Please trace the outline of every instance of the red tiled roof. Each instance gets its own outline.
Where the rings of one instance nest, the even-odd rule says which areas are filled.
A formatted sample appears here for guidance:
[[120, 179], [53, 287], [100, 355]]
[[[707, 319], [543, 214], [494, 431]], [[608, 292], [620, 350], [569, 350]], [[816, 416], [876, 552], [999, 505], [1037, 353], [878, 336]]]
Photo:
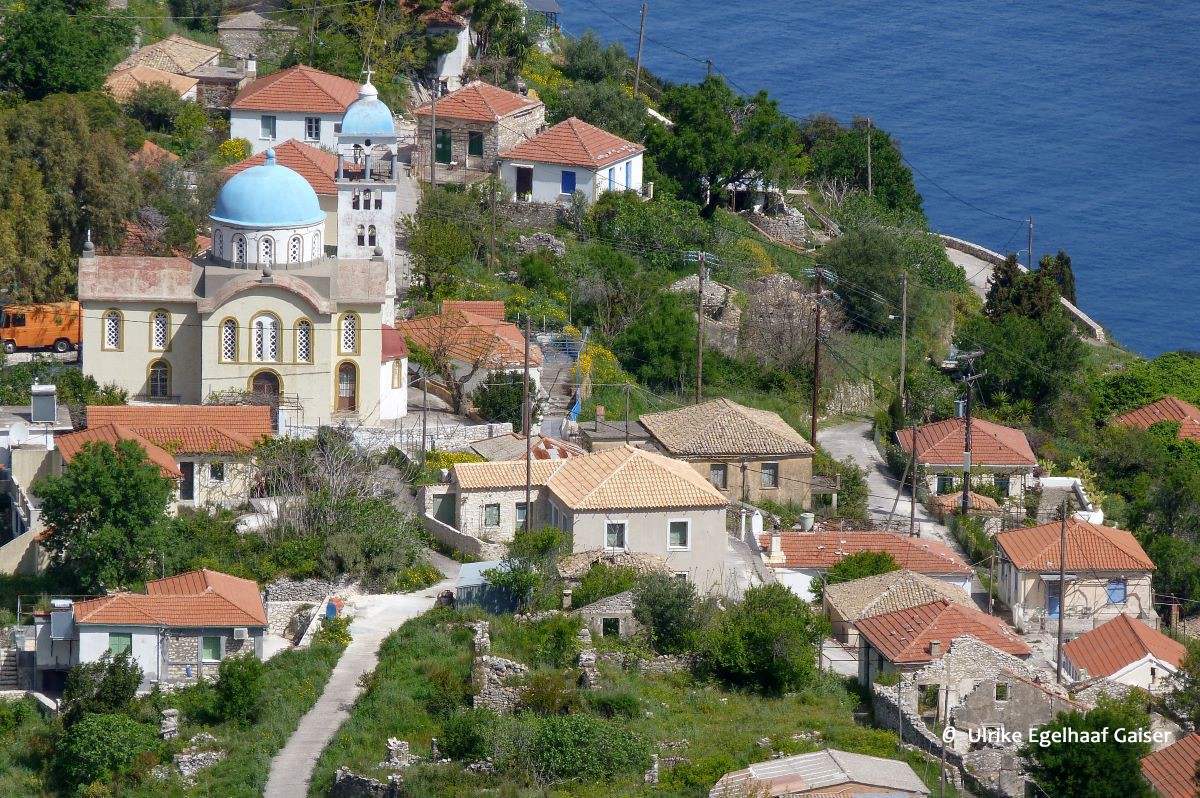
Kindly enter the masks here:
[[[153, 229], [137, 221], [130, 220], [125, 222], [125, 235], [120, 244], [115, 249], [106, 247], [97, 247], [97, 251], [105, 255], [128, 257], [142, 257], [151, 256], [168, 249], [165, 242], [165, 230], [160, 232]], [[186, 257], [187, 253], [172, 248], [171, 252], [177, 257]]]
[[[781, 535], [781, 546], [784, 557], [783, 568], [829, 568], [846, 556], [864, 551], [883, 551], [891, 554], [903, 568], [922, 574], [969, 574], [973, 571], [950, 547], [937, 541], [918, 539], [887, 532], [850, 531], [846, 532], [808, 532], [794, 533], [786, 532]], [[763, 534], [759, 540], [763, 551], [769, 550], [771, 534]]]
[[[1131, 533], [1116, 528], [1096, 525], [1073, 518], [1067, 521], [1066, 544], [1066, 568], [1071, 570], [1132, 571], [1153, 571], [1156, 567]], [[1018, 569], [1042, 571], [1059, 569], [1060, 556], [1060, 521], [998, 533], [994, 538], [1002, 550]]]
[[442, 312], [449, 312], [453, 310], [461, 310], [491, 319], [498, 322], [503, 322], [505, 317], [505, 309], [504, 302], [500, 300], [445, 300], [441, 306]]
[[938, 658], [930, 655], [930, 642], [940, 641], [942, 655], [949, 647], [952, 640], [965, 635], [969, 635], [992, 647], [1018, 657], [1028, 656], [1032, 651], [1002, 619], [985, 614], [977, 609], [941, 600], [935, 602], [855, 621], [859, 632], [882, 654], [894, 664], [907, 664], [928, 662]]
[[1131, 427], [1144, 430], [1156, 423], [1167, 421], [1180, 423], [1179, 438], [1184, 439], [1200, 440], [1200, 409], [1189, 403], [1169, 395], [1145, 406], [1114, 417], [1113, 423], [1120, 426]]
[[517, 159], [538, 162], [597, 168], [621, 161], [645, 150], [643, 145], [627, 141], [615, 135], [572, 117], [499, 155], [505, 159]]
[[235, 110], [259, 110], [304, 113], [344, 113], [348, 106], [357, 99], [360, 85], [353, 81], [321, 71], [305, 65], [298, 65], [256, 80], [244, 89], [230, 107]]
[[1167, 747], [1141, 759], [1141, 765], [1144, 776], [1161, 798], [1194, 798], [1200, 791], [1196, 776], [1197, 768], [1200, 764], [1200, 734], [1192, 733]]
[[129, 157], [131, 167], [147, 169], [159, 169], [164, 162], [175, 162], [179, 160], [179, 156], [169, 151], [150, 140], [146, 139], [140, 149]]
[[1097, 627], [1064, 644], [1064, 652], [1078, 668], [1086, 669], [1090, 676], [1111, 676], [1125, 667], [1150, 655], [1177, 668], [1181, 665], [1187, 651], [1184, 645], [1124, 613], [1122, 613]]
[[381, 363], [409, 356], [409, 351], [402, 334], [391, 325], [383, 324], [381, 334], [382, 340]]
[[238, 433], [254, 441], [272, 434], [270, 407], [264, 406], [238, 405], [163, 405], [143, 406], [125, 405], [121, 406], [87, 406], [87, 420], [89, 425], [121, 424], [134, 429], [141, 427], [172, 427], [198, 425], [218, 427], [227, 432]]
[[[474, 81], [438, 99], [436, 111], [439, 118], [486, 122], [495, 122], [516, 112], [535, 108], [541, 105], [539, 101], [478, 81]], [[432, 112], [432, 104], [426, 104], [415, 109], [413, 113], [420, 116], [430, 116]]]
[[[999, 512], [1000, 507], [995, 499], [970, 491], [969, 496], [969, 506], [971, 510], [982, 512]], [[945, 494], [934, 496], [932, 501], [941, 510], [954, 512], [961, 508], [962, 493]]]
[[[335, 181], [338, 159], [336, 155], [293, 139], [290, 139], [274, 147], [277, 163], [298, 172], [312, 187], [318, 195], [337, 196], [337, 187]], [[266, 152], [264, 151], [224, 168], [222, 172], [226, 177], [230, 177], [252, 167], [264, 164], [266, 159]]]
[[266, 618], [257, 583], [206, 569], [201, 569], [172, 577], [146, 582], [146, 594], [120, 593], [76, 603], [74, 607], [75, 621], [82, 624], [127, 625], [157, 625], [175, 627], [197, 627], [266, 626]]
[[198, 84], [198, 79], [144, 65], [138, 64], [114, 70], [105, 80], [104, 88], [118, 102], [124, 103], [139, 89], [145, 86], [158, 84], [167, 86], [182, 98]]
[[[406, 340], [428, 349], [445, 349], [451, 358], [466, 363], [482, 362], [486, 368], [506, 368], [521, 367], [524, 362], [524, 337], [515, 324], [502, 322], [462, 310], [451, 311], [398, 323], [396, 328]], [[530, 367], [539, 367], [542, 362], [542, 352], [536, 344], [530, 344]]]
[[138, 64], [181, 75], [217, 61], [222, 48], [201, 43], [176, 34], [141, 48], [117, 65], [115, 69], [125, 69]]
[[[972, 464], [979, 466], [1036, 466], [1037, 462], [1026, 436], [1019, 430], [981, 419], [972, 419]], [[953, 418], [918, 428], [918, 459], [924, 464], [962, 466], [965, 443], [965, 418]], [[895, 432], [900, 445], [906, 452], [912, 452], [912, 430], [905, 428]]]
[[119, 440], [131, 440], [137, 443], [145, 450], [148, 460], [158, 466], [162, 476], [172, 479], [180, 479], [183, 475], [177, 467], [174, 459], [169, 453], [140, 435], [125, 427], [110, 423], [55, 437], [55, 443], [64, 461], [69, 464], [85, 445], [91, 443], [105, 443], [114, 448]]

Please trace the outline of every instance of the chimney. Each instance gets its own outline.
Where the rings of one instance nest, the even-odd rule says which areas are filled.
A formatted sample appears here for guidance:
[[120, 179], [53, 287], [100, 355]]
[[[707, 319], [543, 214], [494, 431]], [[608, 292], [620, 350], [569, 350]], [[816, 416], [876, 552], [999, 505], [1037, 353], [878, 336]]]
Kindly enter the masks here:
[[572, 589], [563, 589], [562, 591], [561, 606], [563, 610], [569, 610], [572, 606], [572, 601], [573, 593]]
[[780, 530], [776, 529], [771, 532], [769, 555], [772, 561], [783, 559], [781, 540], [781, 535]]
[[942, 652], [941, 649], [941, 640], [930, 640], [929, 649], [930, 656], [935, 658], [940, 656]]
[[252, 81], [256, 79], [257, 70], [256, 57], [253, 52], [247, 54], [245, 65], [245, 74], [247, 81]]
[[598, 432], [601, 424], [605, 422], [605, 409], [603, 406], [597, 405], [595, 409], [595, 428]]

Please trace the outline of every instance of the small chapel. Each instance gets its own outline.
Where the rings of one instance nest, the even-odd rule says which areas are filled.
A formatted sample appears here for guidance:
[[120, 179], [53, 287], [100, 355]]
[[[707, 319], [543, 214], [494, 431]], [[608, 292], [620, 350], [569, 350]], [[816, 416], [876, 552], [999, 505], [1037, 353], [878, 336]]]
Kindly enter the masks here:
[[395, 229], [398, 139], [391, 110], [380, 100], [369, 78], [345, 113], [337, 139], [337, 244], [329, 247], [321, 240], [327, 218], [311, 185], [297, 172], [276, 162], [274, 150], [267, 151], [265, 162], [234, 175], [222, 186], [211, 214], [211, 246], [194, 257], [100, 256], [89, 241], [79, 261], [78, 287], [84, 325], [82, 357], [83, 370], [102, 384], [112, 382], [129, 392], [131, 402], [196, 404], [208, 401], [247, 401], [270, 404], [288, 424], [317, 425], [343, 420], [369, 426], [403, 417], [407, 411], [407, 348], [395, 329], [396, 265]]

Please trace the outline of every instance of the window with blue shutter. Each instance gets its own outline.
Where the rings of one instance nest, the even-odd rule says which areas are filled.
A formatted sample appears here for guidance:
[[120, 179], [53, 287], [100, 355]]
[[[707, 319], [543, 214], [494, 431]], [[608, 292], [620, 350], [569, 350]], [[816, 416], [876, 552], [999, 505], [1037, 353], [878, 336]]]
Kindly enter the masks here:
[[568, 170], [563, 170], [561, 174], [561, 194], [574, 194], [576, 190], [576, 172]]
[[1125, 579], [1113, 579], [1108, 581], [1107, 586], [1107, 594], [1108, 604], [1112, 605], [1117, 604], [1125, 604], [1127, 600], [1127, 583]]

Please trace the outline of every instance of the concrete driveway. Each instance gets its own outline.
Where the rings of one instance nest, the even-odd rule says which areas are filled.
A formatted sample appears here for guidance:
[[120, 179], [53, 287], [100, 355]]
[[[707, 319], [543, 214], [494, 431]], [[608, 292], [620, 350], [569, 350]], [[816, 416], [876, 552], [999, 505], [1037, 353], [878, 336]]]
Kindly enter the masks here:
[[335, 667], [323, 692], [313, 707], [304, 717], [284, 747], [274, 756], [264, 794], [265, 798], [301, 798], [306, 795], [313, 771], [320, 755], [349, 714], [360, 692], [359, 677], [376, 667], [380, 645], [384, 638], [407, 621], [431, 609], [439, 591], [453, 588], [461, 564], [431, 551], [431, 559], [447, 578], [424, 590], [406, 594], [362, 595], [352, 600], [348, 608], [353, 617], [350, 629], [352, 640]]

